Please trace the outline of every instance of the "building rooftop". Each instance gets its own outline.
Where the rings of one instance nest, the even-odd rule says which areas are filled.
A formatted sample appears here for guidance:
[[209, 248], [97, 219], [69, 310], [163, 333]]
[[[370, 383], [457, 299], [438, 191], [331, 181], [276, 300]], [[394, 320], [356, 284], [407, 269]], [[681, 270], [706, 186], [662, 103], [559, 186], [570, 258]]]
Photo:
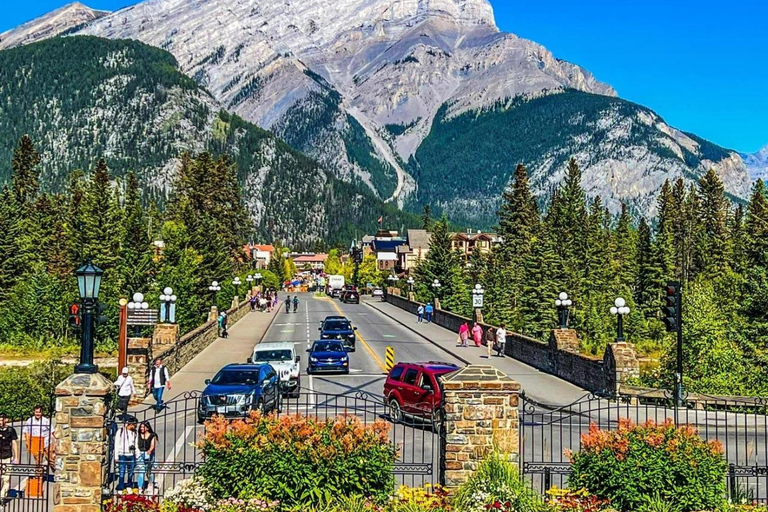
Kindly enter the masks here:
[[422, 248], [429, 248], [430, 244], [430, 235], [428, 231], [423, 229], [408, 229], [407, 232], [407, 242], [409, 246], [413, 249]]

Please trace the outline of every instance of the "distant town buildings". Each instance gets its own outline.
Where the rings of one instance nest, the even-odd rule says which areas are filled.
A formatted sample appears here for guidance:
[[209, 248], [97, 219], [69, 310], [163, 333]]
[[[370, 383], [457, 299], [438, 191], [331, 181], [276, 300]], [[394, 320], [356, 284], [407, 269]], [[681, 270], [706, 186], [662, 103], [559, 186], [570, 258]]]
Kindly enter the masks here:
[[296, 267], [300, 271], [305, 270], [303, 271], [309, 270], [317, 273], [319, 272], [323, 272], [325, 268], [325, 263], [329, 255], [325, 253], [303, 253], [301, 254], [295, 254], [291, 256]]
[[256, 268], [261, 269], [266, 269], [274, 252], [274, 246], [270, 245], [261, 245], [252, 243], [244, 245], [244, 250], [250, 259], [256, 262]]

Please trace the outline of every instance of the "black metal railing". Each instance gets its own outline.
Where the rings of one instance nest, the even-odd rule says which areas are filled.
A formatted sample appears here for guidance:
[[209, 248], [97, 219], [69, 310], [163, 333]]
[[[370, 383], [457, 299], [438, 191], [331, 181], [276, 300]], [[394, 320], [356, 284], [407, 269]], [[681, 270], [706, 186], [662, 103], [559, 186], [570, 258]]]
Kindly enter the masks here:
[[[201, 394], [197, 391], [182, 394], [166, 403], [160, 412], [150, 405], [133, 408], [126, 413], [114, 411], [107, 423], [109, 439], [108, 458], [109, 462], [107, 495], [117, 496], [125, 488], [139, 488], [139, 474], [148, 496], [161, 496], [180, 481], [194, 475], [203, 462], [202, 453], [195, 442], [204, 434], [205, 426], [198, 421], [198, 405]], [[357, 416], [365, 426], [379, 420], [387, 421], [389, 428], [389, 439], [398, 451], [393, 472], [397, 483], [418, 486], [441, 483], [444, 463], [444, 427], [441, 421], [442, 415], [406, 416], [395, 422], [390, 416], [390, 410], [383, 398], [363, 392], [338, 395], [318, 392], [302, 392], [296, 397], [281, 397], [278, 409], [266, 411], [281, 415], [296, 414], [321, 420], [347, 415]], [[132, 463], [116, 454], [116, 447], [122, 446], [121, 437], [132, 423], [137, 425], [136, 430], [143, 423], [157, 434], [155, 457], [148, 463]]]
[[580, 450], [581, 435], [587, 433], [592, 423], [602, 430], [617, 430], [620, 419], [628, 419], [637, 425], [650, 420], [659, 423], [669, 420], [679, 425], [692, 426], [704, 440], [717, 440], [722, 444], [724, 455], [729, 465], [726, 481], [728, 497], [735, 501], [768, 503], [768, 406], [764, 398], [745, 399], [729, 402], [719, 398], [711, 400], [700, 397], [695, 400], [686, 399], [677, 404], [671, 394], [621, 395], [611, 398], [587, 395], [568, 405], [555, 405], [542, 403], [522, 395], [520, 417], [521, 470], [536, 490], [543, 493], [553, 486], [566, 487], [571, 464], [567, 452]]
[[50, 419], [44, 416], [37, 418], [32, 413], [29, 418], [20, 422], [8, 423], [3, 433], [6, 438], [11, 439], [11, 432], [15, 433], [16, 459], [12, 448], [11, 457], [0, 456], [0, 499], [5, 506], [4, 511], [11, 512], [46, 512], [52, 507], [53, 499], [51, 493], [53, 489], [52, 483], [56, 465], [58, 445], [53, 435], [53, 428]]

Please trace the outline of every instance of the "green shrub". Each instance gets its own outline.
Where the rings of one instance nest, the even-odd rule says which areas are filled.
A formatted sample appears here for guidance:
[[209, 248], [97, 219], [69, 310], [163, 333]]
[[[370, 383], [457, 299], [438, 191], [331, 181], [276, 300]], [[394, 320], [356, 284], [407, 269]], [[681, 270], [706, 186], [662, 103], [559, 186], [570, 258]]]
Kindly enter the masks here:
[[611, 505], [620, 510], [645, 510], [654, 508], [663, 500], [674, 502], [681, 512], [716, 509], [723, 504], [725, 493], [725, 479], [727, 464], [722, 451], [722, 446], [716, 441], [707, 442], [701, 439], [692, 427], [676, 427], [669, 421], [663, 424], [649, 422], [636, 427], [629, 420], [620, 420], [618, 431], [603, 431], [592, 425], [588, 433], [582, 436], [582, 447], [579, 452], [571, 455], [571, 473], [569, 479], [569, 488], [585, 488], [594, 495], [610, 500]]
[[380, 420], [371, 425], [363, 425], [360, 419], [353, 416], [342, 416], [324, 421], [301, 416], [263, 416], [254, 411], [247, 419], [231, 422], [219, 417], [207, 422], [205, 434], [199, 445], [206, 459], [199, 472], [216, 498], [249, 498], [257, 496], [279, 501], [284, 508], [320, 503], [326, 495], [337, 496], [363, 495], [381, 501], [385, 500], [395, 488], [392, 472], [396, 452], [389, 439], [389, 424]]
[[464, 512], [486, 512], [488, 506], [492, 506], [498, 502], [503, 504], [510, 503], [506, 510], [513, 510], [517, 512], [540, 512], [544, 506], [539, 496], [522, 481], [518, 468], [501, 453], [494, 451], [485, 458], [476, 471], [456, 492], [453, 504], [454, 510]]

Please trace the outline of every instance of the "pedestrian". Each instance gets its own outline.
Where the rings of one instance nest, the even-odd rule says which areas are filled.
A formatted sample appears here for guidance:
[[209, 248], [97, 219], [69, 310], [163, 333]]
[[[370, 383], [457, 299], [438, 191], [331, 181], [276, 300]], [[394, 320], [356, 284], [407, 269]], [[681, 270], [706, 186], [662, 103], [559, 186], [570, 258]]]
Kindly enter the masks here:
[[127, 413], [128, 406], [131, 398], [136, 392], [133, 379], [129, 374], [129, 367], [123, 367], [121, 372], [114, 384], [117, 391], [118, 400], [117, 407], [118, 410], [125, 414]]
[[6, 423], [8, 419], [6, 413], [0, 413], [0, 466], [4, 467], [0, 471], [0, 508], [4, 507], [6, 497], [10, 488], [10, 464], [19, 464], [20, 460], [20, 452], [17, 431]]
[[260, 312], [264, 312], [266, 310], [267, 306], [267, 302], [266, 298], [262, 297], [259, 300], [259, 308]]
[[497, 356], [501, 357], [504, 352], [505, 345], [506, 341], [506, 333], [505, 324], [502, 323], [496, 332], [496, 344]]
[[469, 335], [470, 330], [466, 321], [463, 322], [458, 331], [459, 337], [458, 341], [459, 341], [458, 345], [463, 347], [467, 347], [467, 342]]
[[161, 358], [156, 358], [154, 362], [155, 366], [151, 371], [150, 378], [150, 385], [152, 389], [153, 396], [156, 401], [156, 409], [158, 412], [162, 410], [163, 406], [163, 393], [166, 388], [170, 391], [171, 387], [170, 375], [167, 368], [163, 366]]
[[249, 302], [250, 302], [251, 313], [252, 312], [254, 312], [258, 300], [256, 295], [252, 295]]
[[481, 347], [482, 344], [483, 330], [479, 323], [475, 321], [472, 331], [472, 336], [476, 347]]
[[285, 311], [286, 313], [290, 313], [291, 301], [290, 295], [289, 297], [288, 295], [285, 301]]
[[485, 341], [487, 348], [487, 357], [490, 359], [492, 355], [492, 351], [496, 341], [496, 333], [493, 327], [488, 327], [485, 333]]
[[226, 312], [222, 311], [219, 315], [218, 320], [218, 324], [220, 336], [225, 339], [228, 338], [227, 323], [227, 316]]
[[432, 319], [432, 315], [434, 311], [434, 307], [431, 303], [427, 303], [425, 307], [425, 311], [426, 319], [427, 323], [431, 323]]
[[137, 450], [136, 446], [137, 442], [136, 427], [137, 422], [135, 418], [129, 418], [125, 424], [116, 432], [115, 439], [114, 460], [118, 465], [118, 483], [116, 489], [118, 492], [134, 488], [134, 480], [137, 456]]
[[299, 301], [298, 296], [294, 296], [293, 301], [293, 312], [296, 313], [298, 308]]
[[157, 435], [146, 420], [139, 425], [137, 438], [138, 460], [137, 458], [138, 487], [139, 491], [146, 494], [150, 484], [154, 484], [154, 479], [151, 472], [156, 457]]
[[273, 300], [270, 294], [267, 294], [266, 301], [266, 310], [269, 314], [271, 312], [273, 303]]
[[22, 434], [27, 451], [34, 459], [37, 466], [42, 467], [46, 461], [52, 475], [55, 470], [55, 451], [51, 440], [52, 432], [50, 419], [43, 415], [43, 407], [39, 405], [34, 407], [33, 414], [22, 426]]
[[418, 323], [422, 323], [424, 314], [424, 306], [420, 304], [417, 309]]

